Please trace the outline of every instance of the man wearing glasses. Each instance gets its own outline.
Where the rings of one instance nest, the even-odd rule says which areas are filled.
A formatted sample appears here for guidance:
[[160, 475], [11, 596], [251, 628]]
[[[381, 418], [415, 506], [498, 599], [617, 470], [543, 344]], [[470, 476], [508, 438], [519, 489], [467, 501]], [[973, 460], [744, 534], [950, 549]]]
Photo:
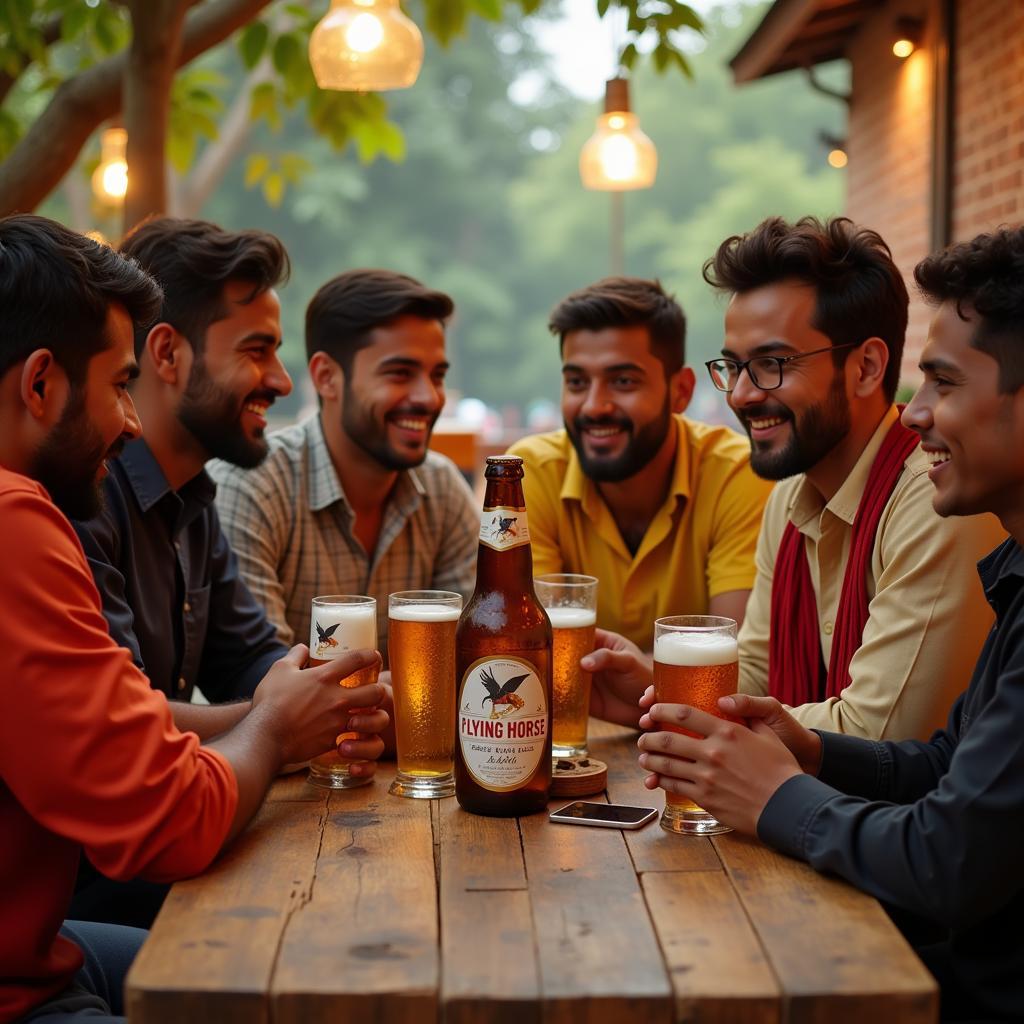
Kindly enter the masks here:
[[[913, 432], [901, 426], [895, 399], [907, 321], [908, 295], [883, 239], [841, 217], [824, 223], [807, 217], [792, 225], [772, 217], [748, 234], [727, 239], [705, 266], [705, 279], [729, 296], [722, 357], [707, 363], [712, 378], [751, 437], [751, 467], [763, 478], [781, 481], [768, 501], [756, 553], [757, 575], [740, 635], [740, 686], [746, 693], [777, 696], [807, 726], [874, 738], [924, 738], [941, 725], [980, 649], [992, 619], [973, 567], [1004, 535], [991, 515], [944, 521], [930, 507], [929, 459]], [[597, 652], [585, 666], [597, 669], [598, 713], [636, 720], [626, 701], [642, 688], [643, 668], [618, 638], [604, 637], [611, 651]]]

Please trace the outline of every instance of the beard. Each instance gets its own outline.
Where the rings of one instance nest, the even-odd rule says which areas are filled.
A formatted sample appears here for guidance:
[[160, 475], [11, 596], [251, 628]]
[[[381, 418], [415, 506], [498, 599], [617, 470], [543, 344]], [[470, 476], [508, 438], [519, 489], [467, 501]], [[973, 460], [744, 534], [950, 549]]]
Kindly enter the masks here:
[[777, 403], [766, 403], [744, 409], [740, 419], [750, 436], [750, 420], [780, 416], [791, 423], [791, 436], [785, 447], [778, 451], [758, 447], [758, 443], [751, 438], [752, 446], [750, 464], [755, 473], [763, 479], [776, 481], [809, 471], [838, 445], [850, 430], [850, 406], [845, 396], [843, 375], [836, 373], [826, 398], [797, 417], [786, 407]]
[[37, 452], [28, 474], [44, 486], [56, 506], [70, 519], [87, 520], [96, 516], [103, 507], [102, 487], [97, 475], [103, 462], [119, 454], [125, 445], [122, 437], [108, 447], [85, 413], [85, 388], [74, 388], [58, 421]]
[[[571, 422], [565, 420], [565, 428], [586, 476], [596, 482], [616, 483], [630, 478], [648, 465], [660, 450], [672, 425], [670, 406], [666, 400], [657, 416], [638, 430], [628, 417], [603, 417], [595, 419], [579, 416]], [[593, 456], [586, 451], [582, 434], [587, 427], [619, 427], [630, 435], [625, 449], [616, 456]]]
[[392, 411], [387, 417], [428, 417], [429, 421], [424, 445], [421, 451], [402, 452], [389, 442], [387, 434], [387, 418], [380, 422], [376, 421], [372, 413], [359, 399], [346, 380], [342, 413], [342, 427], [347, 436], [361, 449], [388, 471], [399, 471], [419, 466], [425, 460], [432, 431], [440, 412], [433, 412], [423, 407], [411, 406]]
[[265, 401], [272, 404], [276, 396], [273, 392], [253, 392], [240, 401], [235, 394], [219, 385], [207, 372], [204, 361], [200, 356], [193, 364], [178, 410], [178, 419], [212, 458], [218, 458], [244, 469], [260, 465], [270, 449], [261, 429], [255, 440], [248, 436], [241, 423], [241, 415], [245, 404], [252, 401]]

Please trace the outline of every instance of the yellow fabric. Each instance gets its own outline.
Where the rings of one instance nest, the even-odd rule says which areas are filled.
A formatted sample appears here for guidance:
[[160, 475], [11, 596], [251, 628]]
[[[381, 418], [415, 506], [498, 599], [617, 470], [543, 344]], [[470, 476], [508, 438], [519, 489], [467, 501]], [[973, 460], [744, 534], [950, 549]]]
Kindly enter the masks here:
[[726, 592], [751, 589], [755, 574], [754, 553], [763, 509], [772, 485], [756, 477], [750, 469], [748, 439], [724, 427], [711, 426], [675, 416], [678, 441], [673, 475], [666, 500], [651, 522], [635, 555], [631, 555], [609, 510], [593, 482], [586, 478], [565, 430], [524, 438], [509, 450], [524, 459], [524, 488], [536, 575], [552, 572], [586, 573], [599, 578], [597, 625], [621, 633], [648, 651], [653, 644], [653, 619], [669, 614], [706, 614], [710, 597]]
[[[915, 447], [882, 514], [872, 554], [868, 583], [869, 615], [861, 645], [850, 663], [851, 682], [837, 698], [793, 709], [804, 726], [876, 739], [925, 739], [945, 722], [953, 701], [968, 684], [977, 657], [993, 619], [976, 570], [976, 562], [1006, 537], [993, 515], [943, 519], [934, 513], [927, 455]], [[758, 694], [767, 693], [771, 590], [775, 559], [785, 526], [791, 520], [803, 536], [817, 607], [824, 664], [828, 664], [854, 518], [875, 456], [898, 413], [894, 405], [883, 419], [844, 484], [827, 504], [802, 474], [779, 483], [768, 502], [757, 550], [757, 577], [740, 634], [740, 690]]]

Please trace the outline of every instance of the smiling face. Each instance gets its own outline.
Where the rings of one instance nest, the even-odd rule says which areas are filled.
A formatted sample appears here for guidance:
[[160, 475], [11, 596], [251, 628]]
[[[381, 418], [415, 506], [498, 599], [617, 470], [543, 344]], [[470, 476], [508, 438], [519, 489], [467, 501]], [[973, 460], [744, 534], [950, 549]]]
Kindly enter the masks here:
[[996, 359], [970, 345], [980, 322], [970, 309], [963, 310], [969, 319], [962, 319], [952, 301], [941, 305], [932, 321], [920, 364], [925, 379], [903, 414], [903, 422], [921, 436], [921, 448], [930, 455], [933, 466], [928, 475], [934, 486], [933, 507], [942, 517], [992, 512], [1001, 517], [1019, 516], [1024, 498], [1024, 389], [1008, 393], [999, 393], [999, 365]]
[[[757, 387], [744, 369], [727, 401], [752, 439], [751, 467], [764, 479], [777, 480], [811, 470], [841, 442], [850, 429], [851, 417], [844, 373], [836, 367], [829, 351], [784, 364], [781, 387], [766, 391]], [[723, 355], [742, 362], [758, 356], [793, 356], [830, 347], [831, 340], [812, 326], [816, 295], [812, 286], [796, 282], [779, 282], [733, 296], [725, 316]]]
[[209, 325], [192, 367], [178, 410], [178, 418], [201, 445], [209, 457], [218, 457], [246, 469], [261, 463], [268, 450], [265, 434], [267, 410], [277, 397], [286, 395], [291, 391], [292, 383], [279, 358], [278, 351], [281, 343], [280, 304], [275, 291], [269, 289], [246, 302], [253, 289], [249, 282], [233, 281], [226, 284], [223, 295], [228, 314]]
[[132, 322], [124, 309], [114, 305], [108, 314], [107, 333], [110, 345], [89, 360], [84, 381], [73, 387], [58, 421], [37, 452], [30, 468], [30, 475], [45, 486], [57, 506], [70, 518], [87, 519], [97, 514], [101, 506], [100, 482], [108, 473], [106, 461], [118, 455], [126, 441], [140, 436], [141, 428], [127, 384], [138, 372], [134, 355]]
[[661, 361], [651, 353], [649, 334], [645, 325], [567, 332], [562, 347], [562, 411], [565, 427], [587, 477], [598, 482], [618, 482], [628, 479], [648, 465], [665, 443], [672, 425], [671, 385]]
[[356, 352], [344, 384], [342, 407], [342, 427], [349, 439], [387, 470], [395, 471], [417, 466], [425, 460], [433, 427], [444, 406], [445, 397], [444, 384], [449, 365], [446, 358], [444, 328], [439, 321], [404, 315], [390, 324], [374, 328], [370, 335], [370, 343]]

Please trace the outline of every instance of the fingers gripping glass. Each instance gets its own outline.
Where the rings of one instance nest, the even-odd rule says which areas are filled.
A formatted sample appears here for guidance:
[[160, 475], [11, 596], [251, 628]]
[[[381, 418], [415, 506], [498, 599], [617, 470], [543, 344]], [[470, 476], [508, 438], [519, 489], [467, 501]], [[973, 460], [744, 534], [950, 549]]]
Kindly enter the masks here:
[[833, 346], [788, 356], [758, 356], [748, 360], [741, 361], [725, 357], [712, 360], [705, 363], [713, 383], [717, 389], [727, 393], [733, 391], [743, 370], [746, 369], [753, 385], [761, 391], [775, 390], [780, 387], [783, 381], [783, 365], [815, 355], [860, 346], [861, 342]]

